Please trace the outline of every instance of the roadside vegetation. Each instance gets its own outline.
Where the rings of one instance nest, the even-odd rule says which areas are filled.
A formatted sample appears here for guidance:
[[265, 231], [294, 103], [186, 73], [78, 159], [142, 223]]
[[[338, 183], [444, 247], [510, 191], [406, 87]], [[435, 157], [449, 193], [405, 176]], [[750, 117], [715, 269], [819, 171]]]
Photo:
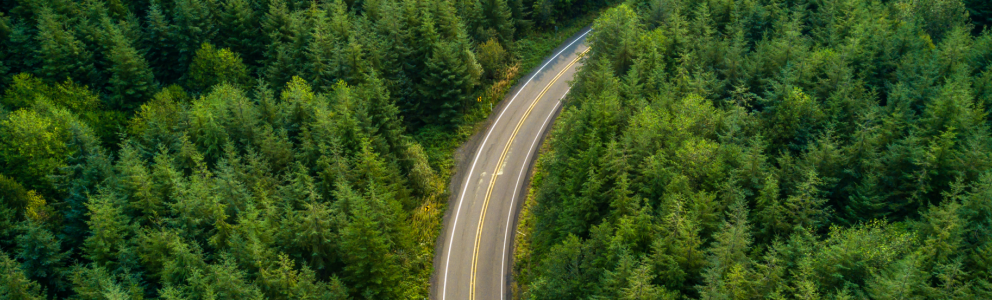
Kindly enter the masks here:
[[992, 32], [985, 30], [990, 15], [988, 1], [830, 0], [710, 0], [634, 0], [607, 11], [595, 21], [588, 41], [592, 48], [538, 162], [518, 234], [515, 294], [522, 299], [992, 299], [992, 115]]
[[427, 297], [434, 249], [447, 199], [447, 185], [453, 170], [452, 151], [476, 129], [516, 80], [609, 2], [540, 0], [378, 0], [356, 1], [265, 0], [25, 0], [0, 3], [0, 299], [422, 299]]

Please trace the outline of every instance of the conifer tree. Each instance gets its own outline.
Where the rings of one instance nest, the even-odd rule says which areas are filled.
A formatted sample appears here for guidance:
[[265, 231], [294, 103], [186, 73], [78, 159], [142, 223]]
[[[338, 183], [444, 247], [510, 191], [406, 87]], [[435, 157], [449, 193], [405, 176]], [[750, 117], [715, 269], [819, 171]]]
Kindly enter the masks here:
[[170, 62], [172, 68], [178, 69], [178, 73], [181, 74], [188, 69], [193, 59], [197, 49], [204, 43], [212, 41], [216, 37], [217, 31], [217, 27], [213, 21], [215, 17], [213, 14], [212, 1], [196, 0], [176, 0], [172, 11], [173, 15], [171, 19], [170, 30], [172, 34], [172, 41], [178, 51], [176, 61]]
[[60, 294], [66, 287], [63, 281], [63, 276], [68, 258], [71, 253], [70, 251], [63, 251], [60, 240], [50, 231], [44, 223], [33, 220], [26, 220], [19, 225], [21, 234], [16, 237], [16, 258], [22, 262], [21, 267], [25, 271], [25, 275], [29, 278], [37, 281], [44, 286], [46, 291], [52, 294]]
[[258, 14], [251, 5], [257, 2], [248, 0], [228, 0], [223, 3], [221, 10], [218, 14], [219, 21], [217, 38], [219, 47], [231, 49], [232, 52], [240, 54], [244, 61], [250, 66], [255, 66], [256, 63], [263, 59], [263, 48], [258, 46], [264, 44], [264, 36], [260, 30], [259, 12]]
[[146, 22], [142, 50], [149, 63], [153, 68], [155, 77], [165, 84], [172, 83], [179, 76], [174, 68], [162, 68], [178, 60], [176, 45], [172, 43], [173, 33], [170, 28], [170, 20], [166, 15], [167, 13], [160, 4], [154, 3], [147, 9]]
[[499, 39], [502, 43], [507, 44], [513, 41], [515, 28], [513, 20], [513, 16], [507, 0], [485, 0], [482, 11], [484, 12], [484, 17], [487, 19], [488, 27], [494, 30], [498, 35]]
[[705, 285], [698, 288], [702, 298], [750, 298], [749, 283], [752, 271], [752, 261], [747, 255], [746, 251], [752, 242], [750, 230], [750, 226], [747, 221], [747, 210], [743, 201], [737, 201], [731, 204], [728, 220], [724, 222], [720, 232], [714, 235], [714, 243], [709, 250], [708, 265], [704, 273]]
[[126, 111], [132, 111], [136, 109], [145, 101], [151, 98], [157, 86], [153, 74], [146, 60], [132, 46], [130, 42], [116, 25], [110, 24], [109, 19], [104, 21], [111, 42], [110, 53], [107, 55], [111, 65], [108, 71], [111, 73], [108, 89], [110, 96], [109, 103], [111, 108]]
[[87, 83], [94, 82], [96, 74], [94, 68], [93, 55], [73, 34], [66, 26], [64, 18], [46, 7], [40, 10], [38, 16], [38, 33], [37, 37], [38, 47], [35, 51], [41, 65], [34, 72], [40, 77], [51, 82], [58, 82], [70, 79], [80, 82]]
[[84, 256], [97, 265], [112, 268], [116, 267], [115, 263], [118, 257], [125, 249], [127, 240], [129, 236], [130, 218], [125, 214], [122, 199], [110, 191], [102, 191], [98, 194], [92, 195], [86, 205], [89, 210], [87, 223], [91, 234], [85, 241], [83, 247], [85, 252]]
[[86, 236], [88, 228], [86, 224], [88, 211], [86, 204], [90, 196], [97, 194], [97, 188], [102, 185], [113, 185], [109, 181], [116, 177], [112, 168], [112, 158], [106, 149], [99, 145], [99, 141], [84, 124], [72, 123], [68, 127], [70, 133], [66, 144], [67, 148], [77, 150], [66, 158], [65, 166], [61, 171], [65, 174], [56, 181], [60, 188], [65, 190], [66, 194], [62, 201], [62, 241], [69, 248], [75, 248], [81, 245]]
[[472, 83], [468, 68], [465, 62], [461, 61], [459, 45], [455, 43], [438, 43], [427, 60], [423, 87], [419, 90], [420, 96], [424, 101], [418, 105], [424, 108], [420, 109], [423, 115], [420, 121], [426, 123], [431, 118], [438, 118], [449, 123], [453, 122], [467, 101], [467, 97], [471, 91]]
[[79, 266], [72, 270], [70, 279], [73, 285], [72, 288], [76, 298], [81, 299], [103, 300], [104, 299], [143, 299], [145, 292], [138, 282], [135, 274], [120, 274], [116, 275], [102, 267], [91, 265], [85, 266]]
[[46, 295], [42, 291], [41, 286], [36, 282], [28, 278], [23, 272], [20, 266], [16, 260], [12, 259], [4, 252], [0, 252], [0, 297], [12, 300], [38, 300], [47, 299]]
[[290, 80], [300, 68], [298, 61], [303, 49], [297, 48], [295, 44], [301, 40], [302, 29], [298, 17], [291, 13], [285, 0], [276, 0], [269, 3], [268, 11], [260, 24], [267, 37], [267, 46], [264, 54], [266, 67], [265, 72], [270, 84], [274, 86], [281, 86]]
[[228, 83], [237, 86], [243, 86], [247, 85], [249, 78], [248, 71], [241, 58], [238, 54], [233, 52], [228, 49], [217, 49], [212, 45], [208, 43], [204, 43], [197, 52], [192, 61], [188, 75], [188, 85], [192, 90], [205, 92], [209, 88], [221, 83]]
[[396, 245], [393, 236], [382, 229], [391, 224], [388, 210], [376, 210], [383, 208], [383, 200], [377, 195], [371, 195], [367, 198], [358, 195], [343, 183], [337, 190], [337, 196], [343, 201], [347, 201], [348, 209], [348, 223], [341, 231], [341, 249], [343, 258], [346, 263], [344, 280], [353, 289], [352, 293], [353, 297], [363, 299], [394, 298], [400, 296], [402, 275], [398, 267], [398, 258], [390, 249]]
[[51, 111], [47, 113], [40, 113], [33, 110], [17, 110], [0, 121], [0, 151], [4, 165], [4, 172], [16, 178], [30, 189], [36, 190], [47, 196], [54, 195], [54, 183], [51, 176], [57, 174], [61, 168], [65, 166], [65, 160], [72, 149], [67, 148], [66, 141], [70, 137], [66, 127], [70, 124], [71, 115], [66, 110], [52, 107], [46, 103], [42, 103], [42, 107], [47, 104]]

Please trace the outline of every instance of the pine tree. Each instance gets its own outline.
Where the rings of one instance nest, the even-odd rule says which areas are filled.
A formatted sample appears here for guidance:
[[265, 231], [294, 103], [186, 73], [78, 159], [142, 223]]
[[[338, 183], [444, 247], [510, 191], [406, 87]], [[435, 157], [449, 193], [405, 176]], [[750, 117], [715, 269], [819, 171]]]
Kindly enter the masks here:
[[753, 276], [752, 261], [747, 255], [746, 251], [751, 244], [750, 226], [747, 222], [747, 210], [743, 201], [736, 201], [731, 206], [728, 218], [724, 223], [720, 232], [716, 233], [714, 237], [715, 241], [709, 250], [708, 265], [704, 273], [705, 285], [697, 287], [703, 299], [716, 299], [725, 297], [739, 299], [752, 297], [749, 282]]
[[86, 266], [77, 266], [72, 272], [70, 278], [75, 299], [86, 300], [123, 299], [143, 299], [145, 292], [139, 283], [136, 274], [114, 274], [105, 268], [91, 264]]
[[96, 195], [98, 186], [103, 185], [112, 185], [111, 180], [116, 176], [112, 167], [112, 158], [106, 149], [99, 145], [99, 142], [85, 125], [78, 123], [69, 124], [69, 136], [66, 147], [77, 150], [66, 158], [65, 167], [61, 170], [65, 175], [56, 179], [58, 186], [66, 192], [61, 204], [62, 222], [62, 232], [60, 237], [67, 248], [76, 248], [81, 245], [87, 234], [87, 210], [86, 203], [91, 195]]
[[815, 229], [824, 225], [830, 215], [830, 208], [825, 206], [827, 200], [822, 198], [820, 190], [822, 182], [815, 170], [810, 170], [805, 172], [805, 180], [799, 183], [794, 194], [789, 196], [782, 204], [788, 218], [791, 226], [797, 226], [807, 228], [811, 227]]
[[262, 48], [257, 46], [264, 44], [264, 36], [260, 30], [260, 23], [257, 12], [253, 10], [252, 5], [255, 1], [243, 0], [228, 0], [223, 3], [223, 7], [219, 14], [218, 35], [217, 33], [218, 46], [231, 49], [232, 52], [240, 54], [249, 66], [254, 66], [263, 59], [262, 53]]
[[107, 55], [111, 65], [108, 71], [111, 73], [108, 89], [110, 96], [109, 102], [111, 108], [126, 111], [136, 110], [141, 104], [150, 99], [157, 87], [154, 76], [145, 59], [132, 46], [130, 42], [116, 25], [110, 23], [109, 19], [105, 19], [104, 23], [111, 39], [110, 53]]
[[191, 298], [196, 299], [250, 299], [257, 300], [264, 299], [264, 295], [259, 287], [251, 283], [245, 271], [238, 269], [234, 260], [228, 257], [222, 257], [218, 263], [205, 266], [202, 270], [190, 272], [185, 284], [184, 289]]
[[195, 0], [176, 0], [172, 13], [170, 28], [172, 35], [172, 42], [176, 47], [178, 55], [176, 61], [170, 62], [169, 68], [178, 69], [179, 74], [189, 69], [197, 49], [204, 43], [212, 41], [215, 37], [217, 33], [217, 26], [213, 23], [214, 17], [212, 8], [213, 1]]
[[616, 75], [625, 74], [635, 58], [636, 37], [640, 35], [641, 29], [639, 18], [632, 8], [625, 5], [621, 5], [606, 12], [603, 17], [597, 20], [593, 25], [595, 29], [589, 38], [591, 47], [595, 53], [593, 55], [600, 56], [606, 61], [612, 62], [612, 66]]
[[261, 22], [262, 30], [266, 35], [268, 44], [264, 54], [265, 60], [265, 73], [271, 86], [281, 86], [291, 80], [301, 68], [297, 61], [303, 49], [295, 47], [294, 43], [298, 42], [302, 33], [299, 19], [291, 13], [285, 0], [270, 1], [268, 11]]
[[761, 190], [757, 199], [756, 208], [758, 212], [754, 215], [759, 235], [765, 241], [772, 240], [781, 233], [787, 233], [791, 228], [789, 224], [784, 222], [783, 218], [786, 208], [782, 204], [779, 198], [780, 193], [778, 180], [773, 175], [769, 175], [764, 182], [764, 186]]
[[359, 73], [364, 69], [362, 55], [362, 49], [356, 38], [350, 30], [351, 21], [344, 2], [336, 1], [331, 4], [329, 13], [322, 10], [315, 10], [313, 18], [315, 25], [310, 34], [312, 39], [305, 50], [307, 61], [306, 66], [309, 80], [319, 91], [330, 91], [338, 80], [344, 80], [348, 82], [354, 82], [361, 78]]
[[36, 75], [51, 82], [57, 82], [69, 79], [85, 83], [92, 83], [96, 78], [96, 73], [94, 69], [93, 54], [85, 48], [84, 44], [78, 40], [66, 26], [64, 19], [46, 6], [39, 11], [38, 20], [38, 33], [37, 37], [38, 47], [34, 52], [40, 61], [40, 66], [35, 71]]
[[922, 289], [928, 285], [925, 282], [929, 280], [928, 276], [921, 270], [919, 264], [919, 258], [914, 256], [910, 256], [894, 263], [882, 272], [872, 277], [867, 286], [868, 294], [875, 299], [925, 299], [922, 293]]
[[470, 64], [475, 64], [474, 60], [470, 61], [463, 60], [461, 44], [457, 42], [438, 42], [433, 48], [432, 52], [426, 63], [424, 82], [419, 91], [422, 101], [419, 105], [421, 114], [417, 116], [423, 123], [434, 123], [429, 120], [442, 120], [449, 124], [455, 122], [468, 101], [467, 97], [471, 94], [474, 87], [473, 77], [470, 71]]
[[514, 33], [515, 29], [512, 12], [506, 0], [484, 0], [483, 10], [485, 19], [487, 19], [488, 27], [494, 30], [498, 35], [500, 41], [504, 44], [508, 44], [514, 40]]
[[44, 286], [47, 291], [53, 294], [60, 293], [66, 289], [63, 279], [65, 268], [70, 251], [63, 252], [60, 240], [52, 234], [45, 224], [35, 221], [30, 220], [22, 222], [19, 226], [22, 233], [16, 237], [17, 246], [16, 251], [18, 260], [22, 261], [21, 268], [25, 271], [25, 275], [29, 278], [37, 281]]
[[[5, 63], [13, 55], [9, 55], [12, 51], [7, 42], [0, 42], [0, 66], [0, 74], [8, 74], [11, 67], [9, 63]], [[7, 41], [13, 32], [13, 30], [8, 17], [4, 15], [4, 13], [0, 12], [0, 41]], [[8, 79], [4, 78], [0, 78], [0, 89], [6, 89]]]
[[47, 299], [47, 296], [43, 293], [40, 285], [36, 282], [31, 280], [25, 275], [17, 261], [10, 258], [5, 252], [0, 252], [0, 297], [12, 300], [38, 300]]
[[193, 58], [187, 78], [189, 87], [194, 91], [199, 91], [204, 92], [218, 84], [223, 83], [228, 83], [237, 86], [247, 86], [249, 79], [247, 67], [243, 64], [240, 56], [236, 53], [232, 52], [228, 49], [215, 49], [214, 46], [208, 43], [204, 43], [196, 53], [195, 57]]
[[651, 264], [645, 263], [641, 263], [633, 272], [627, 287], [623, 288], [620, 299], [629, 300], [669, 300], [678, 299], [677, 294], [668, 291], [661, 287], [656, 286], [652, 284], [654, 277]]
[[153, 76], [164, 84], [169, 84], [174, 82], [180, 75], [181, 70], [176, 70], [173, 68], [163, 68], [163, 66], [168, 66], [173, 63], [178, 59], [178, 53], [177, 45], [173, 44], [173, 33], [170, 28], [170, 21], [161, 5], [154, 3], [148, 9], [145, 22], [145, 31], [143, 36], [142, 49], [144, 55], [155, 72]]
[[294, 270], [292, 261], [287, 256], [283, 255], [278, 258], [277, 267], [270, 269], [266, 269], [260, 270], [259, 280], [262, 284], [267, 296], [272, 299], [347, 299], [347, 295], [342, 284], [338, 281], [336, 277], [332, 277], [329, 283], [318, 281], [312, 271], [304, 265], [300, 270]]
[[396, 245], [393, 237], [383, 227], [389, 228], [392, 223], [389, 210], [380, 210], [384, 200], [375, 195], [368, 198], [359, 196], [348, 187], [343, 184], [338, 187], [337, 196], [342, 201], [347, 201], [348, 209], [348, 224], [342, 229], [340, 246], [345, 263], [343, 280], [352, 288], [352, 296], [361, 299], [395, 298], [400, 296], [402, 273], [397, 256], [390, 250]]
[[129, 237], [130, 217], [124, 213], [123, 200], [111, 191], [100, 191], [97, 195], [92, 195], [86, 205], [89, 210], [87, 223], [89, 227], [90, 236], [86, 238], [83, 247], [85, 252], [84, 256], [97, 265], [114, 269], [119, 255], [127, 246], [126, 242]]
[[582, 284], [583, 270], [580, 266], [582, 258], [582, 241], [574, 235], [569, 235], [560, 245], [556, 245], [549, 250], [544, 260], [540, 262], [542, 273], [547, 275], [535, 280], [530, 287], [532, 297], [539, 299], [577, 299], [581, 293], [580, 288]]

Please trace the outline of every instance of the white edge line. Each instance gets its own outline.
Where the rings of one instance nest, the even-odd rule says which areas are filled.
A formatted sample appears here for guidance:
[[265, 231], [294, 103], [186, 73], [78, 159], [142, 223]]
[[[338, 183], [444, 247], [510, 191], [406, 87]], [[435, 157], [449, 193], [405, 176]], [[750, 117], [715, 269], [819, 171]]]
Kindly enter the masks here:
[[568, 95], [570, 88], [570, 86], [558, 101], [551, 112], [544, 121], [540, 130], [532, 142], [529, 148], [528, 153], [524, 161], [526, 163], [521, 168], [512, 194], [509, 212], [507, 216], [506, 227], [503, 246], [501, 264], [501, 283], [500, 287], [501, 291], [501, 300], [506, 296], [504, 289], [506, 284], [505, 279], [507, 245], [509, 235], [508, 235], [511, 224], [510, 220], [513, 214], [515, 199], [519, 191], [522, 175], [527, 166], [535, 147], [536, 143], [543, 134], [545, 129], [548, 125], [551, 118], [562, 104], [561, 99]]
[[490, 128], [480, 146], [479, 151], [477, 151], [468, 175], [465, 180], [458, 203], [454, 220], [448, 249], [446, 254], [446, 258], [444, 274], [444, 278], [442, 281], [442, 300], [444, 300], [446, 295], [446, 283], [449, 270], [451, 249], [454, 242], [454, 238], [463, 201], [465, 195], [477, 162], [482, 152], [480, 147], [485, 147], [487, 141], [493, 131], [501, 118], [517, 97], [533, 79], [537, 75], [541, 73], [545, 67], [553, 61], [562, 53], [569, 48], [575, 43], [580, 40], [592, 30], [589, 29], [562, 49], [556, 55], [551, 58], [536, 72], [524, 84], [514, 95], [509, 102], [500, 113], [496, 120]]

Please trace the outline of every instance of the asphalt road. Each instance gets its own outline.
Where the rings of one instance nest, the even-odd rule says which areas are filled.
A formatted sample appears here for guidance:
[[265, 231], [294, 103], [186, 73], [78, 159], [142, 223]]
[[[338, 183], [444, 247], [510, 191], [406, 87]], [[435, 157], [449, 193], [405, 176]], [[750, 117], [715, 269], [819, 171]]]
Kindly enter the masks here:
[[481, 136], [481, 140], [462, 164], [466, 164], [452, 180], [457, 187], [446, 212], [445, 223], [437, 253], [431, 294], [433, 299], [446, 300], [510, 299], [510, 291], [507, 285], [510, 279], [517, 212], [525, 194], [523, 185], [540, 141], [560, 107], [560, 101], [566, 94], [577, 67], [582, 64], [580, 57], [588, 48], [584, 42], [590, 29], [586, 28], [568, 40], [534, 72], [509, 93], [498, 111], [494, 112], [495, 119]]

